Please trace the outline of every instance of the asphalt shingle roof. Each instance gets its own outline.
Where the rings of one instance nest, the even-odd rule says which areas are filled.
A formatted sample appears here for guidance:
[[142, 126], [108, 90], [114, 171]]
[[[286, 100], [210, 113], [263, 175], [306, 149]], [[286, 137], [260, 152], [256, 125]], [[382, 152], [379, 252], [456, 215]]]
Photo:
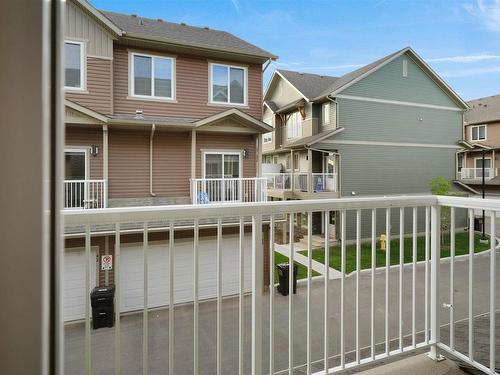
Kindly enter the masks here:
[[146, 38], [162, 38], [176, 43], [200, 46], [216, 50], [220, 50], [229, 51], [268, 58], [276, 58], [276, 56], [227, 32], [223, 31], [174, 23], [160, 20], [105, 11], [100, 11], [101, 13], [125, 32], [125, 37], [129, 34]]
[[279, 69], [277, 71], [282, 75], [294, 86], [308, 99], [312, 99], [317, 96], [336, 81], [338, 77], [299, 72]]
[[465, 122], [472, 124], [479, 123], [496, 121], [500, 121], [500, 94], [492, 96], [472, 100], [467, 102], [470, 108], [465, 114]]

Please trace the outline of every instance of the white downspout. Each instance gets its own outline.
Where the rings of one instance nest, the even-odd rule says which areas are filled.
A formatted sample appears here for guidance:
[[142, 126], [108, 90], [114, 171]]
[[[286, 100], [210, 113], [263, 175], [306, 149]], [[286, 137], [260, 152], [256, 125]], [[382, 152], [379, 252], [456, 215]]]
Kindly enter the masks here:
[[155, 131], [155, 124], [152, 124], [150, 136], [150, 182], [150, 195], [155, 198], [156, 194], [153, 191], [153, 139]]
[[108, 125], [104, 124], [102, 127], [103, 131], [103, 169], [104, 191], [104, 208], [108, 208], [108, 196], [109, 184], [108, 161], [109, 157], [108, 140]]

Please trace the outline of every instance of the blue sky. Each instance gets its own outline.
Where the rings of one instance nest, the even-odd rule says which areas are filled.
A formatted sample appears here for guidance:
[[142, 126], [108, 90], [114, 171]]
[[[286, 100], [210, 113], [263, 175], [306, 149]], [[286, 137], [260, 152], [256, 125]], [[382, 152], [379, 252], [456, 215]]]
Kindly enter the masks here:
[[403, 47], [410, 46], [421, 56], [466, 100], [500, 93], [500, 0], [413, 0], [359, 0], [355, 1], [325, 0], [218, 0], [214, 1], [106, 0], [90, 0], [99, 9], [163, 19], [173, 22], [183, 22], [196, 26], [205, 26], [230, 32], [279, 56], [279, 60], [271, 65], [265, 75], [266, 83], [272, 70], [279, 68], [337, 76], [346, 73]]

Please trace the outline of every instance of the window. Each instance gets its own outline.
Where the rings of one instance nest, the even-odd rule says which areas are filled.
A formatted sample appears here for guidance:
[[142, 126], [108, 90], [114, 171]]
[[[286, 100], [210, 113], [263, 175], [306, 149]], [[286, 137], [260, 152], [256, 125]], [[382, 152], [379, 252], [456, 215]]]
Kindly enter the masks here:
[[246, 68], [219, 64], [210, 64], [210, 103], [237, 104], [242, 105], [246, 104], [246, 90], [247, 72]]
[[274, 156], [273, 157], [273, 162], [274, 164], [278, 164], [279, 160], [278, 156], [276, 155]]
[[408, 60], [404, 59], [402, 63], [403, 65], [403, 77], [407, 78], [408, 76]]
[[240, 177], [241, 157], [241, 153], [239, 152], [230, 153], [218, 152], [208, 152], [204, 154], [205, 160], [204, 178], [236, 178]]
[[291, 139], [299, 137], [303, 136], [302, 135], [302, 118], [299, 112], [298, 111], [288, 115], [287, 114], [286, 127], [287, 139]]
[[328, 102], [322, 104], [322, 111], [323, 123], [324, 125], [328, 125], [330, 122], [330, 103]]
[[297, 153], [294, 153], [294, 157], [293, 161], [294, 165], [294, 170], [297, 171], [300, 169], [300, 165], [299, 156], [301, 156]]
[[132, 53], [130, 66], [131, 74], [131, 96], [138, 97], [144, 97], [164, 99], [174, 99], [175, 67], [175, 63], [173, 58]]
[[287, 154], [285, 160], [285, 168], [286, 170], [290, 170], [291, 168], [291, 158], [290, 154]]
[[85, 67], [84, 50], [84, 46], [83, 42], [70, 41], [66, 41], [64, 45], [65, 61], [65, 89], [84, 90], [84, 71]]
[[481, 125], [477, 126], [472, 126], [471, 129], [471, 140], [474, 141], [486, 140], [487, 136], [486, 125]]
[[457, 172], [461, 172], [461, 171], [463, 167], [463, 162], [464, 158], [463, 154], [458, 154], [457, 159]]
[[271, 143], [273, 138], [273, 132], [268, 132], [263, 135], [263, 143]]

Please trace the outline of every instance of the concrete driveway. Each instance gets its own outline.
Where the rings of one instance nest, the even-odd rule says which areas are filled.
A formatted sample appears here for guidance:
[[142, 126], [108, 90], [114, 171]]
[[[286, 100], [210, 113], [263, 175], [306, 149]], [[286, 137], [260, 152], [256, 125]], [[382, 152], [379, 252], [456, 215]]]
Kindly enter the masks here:
[[[124, 315], [121, 321], [121, 374], [134, 375], [142, 373], [142, 340], [143, 334], [142, 313]], [[193, 317], [192, 304], [175, 308], [175, 374], [192, 374], [193, 332]], [[168, 368], [168, 309], [149, 311], [149, 364], [150, 374], [166, 373]], [[236, 374], [238, 367], [238, 298], [229, 298], [223, 301], [222, 358], [224, 374]], [[200, 325], [199, 348], [201, 374], [215, 374], [216, 354], [216, 302], [209, 301], [200, 304]], [[456, 260], [455, 303], [455, 318], [463, 329], [457, 331], [457, 345], [465, 354], [467, 346], [467, 321], [462, 320], [468, 316], [468, 259], [464, 257]], [[114, 328], [92, 331], [92, 374], [112, 374], [114, 365]], [[275, 370], [286, 369], [288, 365], [288, 298], [275, 293]], [[78, 323], [65, 326], [65, 374], [84, 374], [84, 324]], [[294, 342], [295, 364], [302, 365], [306, 359], [306, 284], [300, 283], [294, 299]], [[324, 325], [323, 308], [324, 279], [317, 279], [313, 281], [312, 304], [312, 358], [318, 361], [323, 358], [323, 329]], [[474, 264], [475, 271], [474, 288], [474, 314], [478, 315], [489, 312], [489, 251], [476, 256]], [[340, 280], [330, 280], [330, 329], [329, 333], [331, 366], [339, 364], [338, 357], [333, 357], [340, 352]], [[355, 272], [345, 280], [345, 312], [344, 319], [346, 351], [354, 350], [355, 346]], [[370, 343], [370, 272], [362, 272], [360, 287], [360, 346], [367, 347]], [[381, 269], [376, 271], [375, 286], [375, 343], [384, 342], [385, 270]], [[398, 335], [398, 283], [399, 267], [390, 270], [389, 317], [389, 337], [396, 339]], [[412, 275], [411, 266], [404, 266], [403, 328], [405, 334], [411, 334], [412, 318]], [[424, 264], [418, 264], [417, 269], [416, 327], [418, 331], [424, 330]], [[251, 301], [248, 295], [244, 302], [245, 309], [244, 364], [245, 373], [250, 373], [251, 343]], [[267, 373], [269, 366], [269, 317], [267, 292], [265, 301], [264, 328], [264, 348], [263, 363]], [[441, 302], [449, 302], [449, 262], [443, 260], [441, 270]], [[484, 357], [487, 348], [488, 338], [477, 334], [477, 354]], [[449, 323], [449, 309], [441, 308], [442, 325]], [[448, 326], [443, 328], [443, 342], [447, 342]], [[362, 350], [362, 356], [369, 356], [369, 350]], [[384, 351], [383, 345], [378, 345], [377, 351]], [[497, 280], [497, 287], [500, 291], [500, 276]], [[396, 340], [391, 343], [394, 348], [398, 345]], [[497, 271], [500, 266], [500, 259], [497, 259]], [[407, 338], [405, 344], [411, 343]]]

